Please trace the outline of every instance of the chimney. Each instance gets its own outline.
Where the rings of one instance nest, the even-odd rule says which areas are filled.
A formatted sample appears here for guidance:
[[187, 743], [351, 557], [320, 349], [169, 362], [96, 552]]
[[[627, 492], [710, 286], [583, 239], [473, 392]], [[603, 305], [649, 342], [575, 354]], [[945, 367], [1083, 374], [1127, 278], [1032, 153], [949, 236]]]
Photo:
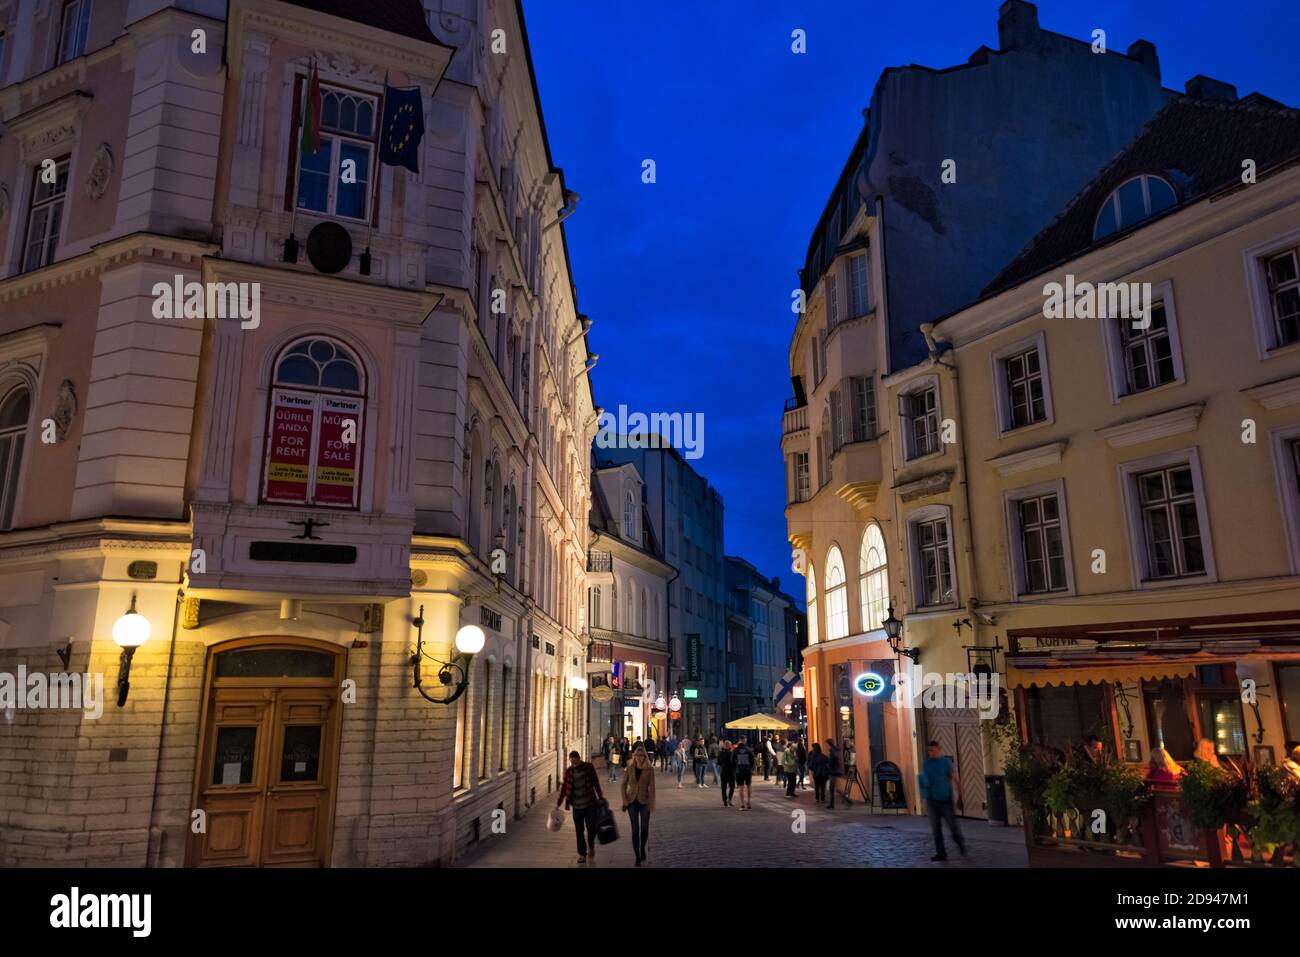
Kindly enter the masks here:
[[1127, 55], [1131, 58], [1138, 61], [1159, 76], [1159, 63], [1155, 45], [1148, 40], [1140, 39], [1133, 42], [1127, 49]]
[[998, 26], [1000, 50], [1024, 49], [1035, 44], [1039, 33], [1038, 13], [1035, 5], [1024, 0], [1005, 0], [999, 10], [999, 19]]
[[1234, 85], [1198, 74], [1185, 83], [1185, 92], [1189, 96], [1204, 100], [1220, 102], [1235, 102], [1238, 98], [1237, 91]]

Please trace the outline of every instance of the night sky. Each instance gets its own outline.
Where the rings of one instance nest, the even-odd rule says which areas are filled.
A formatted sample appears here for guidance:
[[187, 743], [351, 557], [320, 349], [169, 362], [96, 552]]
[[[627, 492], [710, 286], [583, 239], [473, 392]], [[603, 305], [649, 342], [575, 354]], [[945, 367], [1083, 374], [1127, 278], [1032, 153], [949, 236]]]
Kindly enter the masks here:
[[[791, 392], [787, 354], [794, 325], [789, 303], [813, 228], [858, 133], [875, 82], [884, 68], [914, 63], [937, 68], [963, 63], [980, 44], [997, 49], [997, 2], [775, 2], [771, 0], [637, 3], [602, 0], [524, 0], [527, 24], [553, 157], [582, 201], [566, 225], [580, 310], [595, 321], [588, 341], [601, 358], [593, 374], [596, 402], [608, 410], [701, 412], [704, 416], [704, 456], [692, 463], [725, 498], [725, 551], [748, 559], [802, 601], [802, 583], [792, 571], [784, 521], [785, 491], [780, 441], [782, 403]], [[1198, 72], [1234, 84], [1241, 95], [1257, 91], [1293, 106], [1300, 105], [1300, 71], [1296, 58], [1300, 5], [1296, 0], [1260, 0], [1246, 7], [1179, 0], [1042, 1], [1037, 4], [1042, 28], [1082, 39], [1104, 28], [1109, 49], [1123, 51], [1139, 37], [1156, 43], [1164, 86], [1177, 90]], [[657, 184], [642, 184], [642, 162], [649, 157], [657, 163]], [[807, 32], [807, 54], [791, 53], [791, 30]]]

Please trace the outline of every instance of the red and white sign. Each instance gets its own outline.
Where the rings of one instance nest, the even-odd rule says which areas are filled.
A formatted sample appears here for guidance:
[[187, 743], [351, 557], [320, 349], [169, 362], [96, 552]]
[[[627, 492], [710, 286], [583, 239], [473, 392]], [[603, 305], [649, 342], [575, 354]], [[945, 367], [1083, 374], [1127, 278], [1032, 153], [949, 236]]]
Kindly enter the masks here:
[[318, 434], [315, 476], [314, 504], [322, 506], [355, 507], [357, 500], [357, 482], [361, 428], [362, 400], [344, 397], [322, 396], [321, 401], [320, 429]]
[[273, 395], [268, 444], [267, 476], [265, 497], [267, 501], [304, 504], [308, 501], [309, 469], [315, 420], [316, 396], [277, 389]]

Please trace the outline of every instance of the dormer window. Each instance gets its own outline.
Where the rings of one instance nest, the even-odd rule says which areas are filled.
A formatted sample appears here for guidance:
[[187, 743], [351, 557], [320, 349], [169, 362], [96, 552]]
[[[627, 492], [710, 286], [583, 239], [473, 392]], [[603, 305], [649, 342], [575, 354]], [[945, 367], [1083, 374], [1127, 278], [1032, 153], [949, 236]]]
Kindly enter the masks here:
[[624, 538], [632, 543], [637, 540], [636, 529], [636, 507], [633, 494], [630, 490], [625, 493], [623, 518]]
[[1098, 214], [1093, 233], [1094, 241], [1132, 227], [1138, 223], [1177, 204], [1177, 196], [1169, 182], [1159, 176], [1144, 174], [1125, 181], [1107, 197]]

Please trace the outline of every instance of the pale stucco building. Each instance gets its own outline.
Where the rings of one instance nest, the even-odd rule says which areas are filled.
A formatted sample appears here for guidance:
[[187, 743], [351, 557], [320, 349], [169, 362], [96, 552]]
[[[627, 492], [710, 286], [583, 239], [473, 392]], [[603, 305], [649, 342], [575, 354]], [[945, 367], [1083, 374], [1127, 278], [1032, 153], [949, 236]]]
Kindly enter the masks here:
[[[59, 2], [0, 5], [7, 36], [0, 78], [0, 672], [101, 673], [106, 685], [102, 716], [17, 703], [0, 715], [0, 863], [147, 866], [270, 864], [366, 865], [446, 863], [558, 788], [565, 753], [585, 739], [583, 615], [590, 493], [587, 457], [595, 427], [583, 317], [579, 316], [560, 222], [576, 202], [551, 158], [519, 6], [504, 0], [294, 0], [81, 0]], [[160, 318], [158, 289], [180, 281], [258, 290], [257, 316]], [[423, 135], [411, 168], [379, 164], [386, 85], [417, 92]], [[132, 607], [152, 631], [133, 656], [127, 701], [116, 706], [120, 651], [113, 629]], [[485, 647], [467, 660], [452, 648], [463, 626], [481, 628]], [[320, 116], [319, 146], [300, 145], [311, 114]]]

